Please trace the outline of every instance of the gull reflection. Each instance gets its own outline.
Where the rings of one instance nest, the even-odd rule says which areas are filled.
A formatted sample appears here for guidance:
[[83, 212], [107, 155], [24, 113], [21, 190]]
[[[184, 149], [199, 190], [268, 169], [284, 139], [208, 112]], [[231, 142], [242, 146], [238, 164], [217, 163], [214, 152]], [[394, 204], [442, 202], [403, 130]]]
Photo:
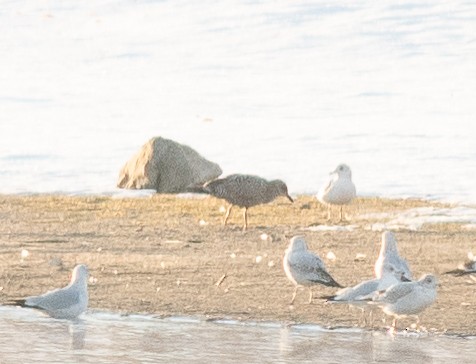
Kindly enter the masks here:
[[371, 337], [372, 348], [373, 356], [372, 360], [379, 362], [390, 362], [413, 363], [429, 363], [433, 362], [434, 358], [432, 355], [424, 350], [425, 343], [428, 339], [419, 335], [411, 336], [397, 336], [393, 337], [383, 333], [375, 332]]
[[75, 320], [77, 321], [68, 322], [67, 326], [68, 332], [70, 336], [70, 349], [75, 350], [84, 349], [85, 345], [85, 341], [87, 329], [85, 322], [81, 320]]

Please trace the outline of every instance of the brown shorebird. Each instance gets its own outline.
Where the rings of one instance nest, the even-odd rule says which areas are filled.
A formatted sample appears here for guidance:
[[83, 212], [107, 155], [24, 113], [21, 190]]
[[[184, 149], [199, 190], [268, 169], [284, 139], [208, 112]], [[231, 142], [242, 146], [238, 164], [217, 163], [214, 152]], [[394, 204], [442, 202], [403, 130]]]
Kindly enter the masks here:
[[247, 218], [247, 212], [248, 208], [261, 204], [269, 203], [279, 196], [287, 197], [293, 203], [293, 199], [289, 196], [286, 184], [280, 180], [276, 180], [268, 181], [260, 177], [252, 175], [234, 174], [226, 177], [210, 181], [204, 185], [199, 187], [193, 187], [189, 189], [192, 192], [206, 193], [218, 198], [226, 200], [229, 204], [223, 223], [225, 226], [233, 206], [238, 206], [244, 209], [243, 215], [244, 217], [244, 225], [243, 230], [246, 230], [248, 225]]

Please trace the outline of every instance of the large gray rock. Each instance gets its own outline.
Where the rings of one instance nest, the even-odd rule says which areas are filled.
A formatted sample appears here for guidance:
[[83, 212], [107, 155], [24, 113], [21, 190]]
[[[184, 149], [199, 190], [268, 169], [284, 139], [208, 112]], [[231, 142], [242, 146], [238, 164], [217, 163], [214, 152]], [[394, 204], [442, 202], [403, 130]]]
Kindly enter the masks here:
[[191, 185], [201, 184], [212, 179], [214, 179], [221, 175], [222, 171], [218, 164], [208, 161], [191, 148], [171, 140], [160, 137], [155, 137], [150, 140], [125, 164], [121, 170], [117, 186], [120, 188], [131, 189], [154, 189], [160, 193], [177, 193], [184, 192], [187, 187]]

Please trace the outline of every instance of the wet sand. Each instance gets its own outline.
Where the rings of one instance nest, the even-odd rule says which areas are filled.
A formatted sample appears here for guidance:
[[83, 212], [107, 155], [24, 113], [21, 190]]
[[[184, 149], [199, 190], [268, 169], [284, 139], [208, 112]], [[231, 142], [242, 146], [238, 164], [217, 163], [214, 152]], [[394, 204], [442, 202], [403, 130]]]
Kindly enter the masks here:
[[[222, 226], [224, 201], [211, 197], [197, 198], [163, 195], [141, 198], [38, 196], [0, 196], [0, 303], [65, 285], [68, 281], [70, 271], [76, 263], [87, 263], [91, 270], [90, 305], [92, 309], [147, 313], [163, 316], [174, 315], [193, 315], [211, 319], [222, 318], [275, 321], [287, 323], [314, 323], [329, 327], [362, 326], [360, 311], [344, 305], [327, 304], [318, 296], [334, 294], [335, 289], [319, 286], [314, 287], [314, 301], [309, 305], [307, 290], [300, 290], [293, 306], [288, 305], [294, 289], [282, 270], [282, 258], [290, 238], [295, 235], [304, 235], [310, 248], [323, 258], [330, 273], [342, 285], [352, 285], [373, 276], [373, 265], [379, 252], [381, 232], [374, 230], [389, 219], [380, 214], [401, 212], [418, 207], [440, 207], [444, 205], [418, 200], [387, 200], [372, 198], [358, 199], [344, 210], [350, 221], [340, 225], [340, 231], [320, 231], [315, 228], [327, 225], [327, 210], [310, 196], [299, 196], [293, 205], [282, 197], [271, 204], [250, 208], [249, 213], [249, 230], [243, 233], [241, 210], [234, 208], [227, 227]], [[416, 231], [401, 229], [396, 232], [400, 254], [407, 258], [415, 278], [425, 273], [436, 273], [440, 282], [437, 302], [425, 311], [422, 317], [422, 325], [432, 332], [468, 335], [476, 335], [476, 278], [471, 276], [456, 277], [442, 273], [456, 268], [471, 249], [476, 253], [476, 230], [466, 228], [463, 223], [425, 224]], [[376, 311], [373, 322], [367, 328], [380, 329], [392, 323], [380, 311]], [[399, 322], [399, 329], [412, 324], [415, 320], [405, 319]], [[336, 255], [335, 261], [325, 258], [330, 251]], [[28, 250], [28, 256], [20, 256], [23, 249]], [[337, 222], [338, 212], [336, 208], [333, 215]]]

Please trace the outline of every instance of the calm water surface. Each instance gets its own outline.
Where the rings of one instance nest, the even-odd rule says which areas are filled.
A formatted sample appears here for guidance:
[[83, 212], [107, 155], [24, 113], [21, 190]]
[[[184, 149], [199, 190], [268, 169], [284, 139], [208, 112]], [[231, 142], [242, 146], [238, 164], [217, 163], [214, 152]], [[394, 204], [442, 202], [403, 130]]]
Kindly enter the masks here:
[[0, 193], [119, 194], [115, 188], [120, 168], [149, 138], [160, 135], [189, 145], [221, 166], [225, 173], [251, 173], [285, 180], [292, 194], [316, 192], [336, 165], [344, 161], [351, 166], [359, 195], [417, 197], [476, 204], [476, 191], [472, 178], [476, 173], [476, 110], [474, 103], [476, 71], [476, 5], [470, 1], [414, 1], [410, 2], [340, 1], [247, 1], [230, 4], [215, 0], [191, 1], [98, 1], [53, 0], [42, 4], [35, 0], [1, 2], [0, 24]]
[[367, 332], [356, 329], [327, 330], [315, 325], [299, 325], [287, 327], [277, 323], [242, 323], [234, 321], [209, 322], [191, 318], [173, 318], [163, 319], [139, 315], [129, 316], [100, 312], [87, 313], [82, 320], [74, 323], [45, 317], [32, 310], [0, 306], [0, 363], [59, 363], [76, 362], [96, 364], [118, 362], [122, 363], [189, 362], [208, 363], [212, 362], [229, 363], [284, 363], [307, 362], [338, 363], [342, 362], [355, 363], [381, 362], [386, 363], [473, 363], [476, 352], [476, 338], [462, 338], [443, 336], [400, 336], [392, 337], [382, 332]]

